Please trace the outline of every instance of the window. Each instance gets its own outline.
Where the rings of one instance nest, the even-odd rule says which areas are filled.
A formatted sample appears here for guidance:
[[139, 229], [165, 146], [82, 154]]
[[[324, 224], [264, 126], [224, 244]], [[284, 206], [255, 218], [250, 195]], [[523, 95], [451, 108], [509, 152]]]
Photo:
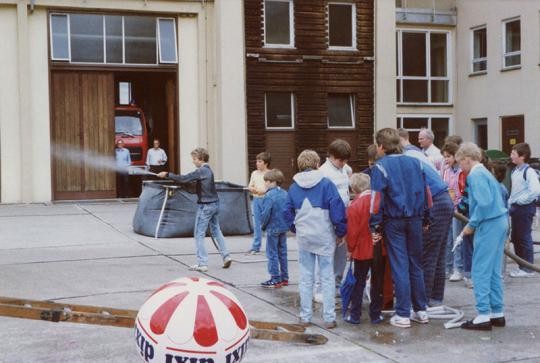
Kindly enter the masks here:
[[292, 0], [264, 0], [264, 42], [266, 47], [294, 47], [293, 5]]
[[265, 95], [265, 107], [266, 129], [289, 129], [294, 128], [294, 96], [292, 93], [282, 92], [267, 92]]
[[87, 14], [50, 14], [51, 60], [56, 61], [67, 61], [71, 63], [144, 64], [177, 63], [176, 32], [175, 21], [171, 18], [157, 18], [149, 16], [131, 16]]
[[397, 103], [414, 103], [447, 104], [451, 102], [450, 98], [449, 51], [449, 32], [443, 32], [398, 30], [397, 37]]
[[350, 94], [328, 94], [327, 104], [328, 114], [328, 118], [327, 120], [329, 128], [354, 128], [355, 124], [354, 120], [355, 118], [354, 107], [355, 103], [354, 100], [354, 96]]
[[440, 148], [443, 146], [444, 140], [449, 134], [450, 130], [450, 116], [444, 115], [402, 115], [397, 117], [397, 128], [403, 128], [409, 130], [409, 141], [417, 146], [418, 146], [418, 136], [420, 129], [425, 128], [431, 129], [435, 136], [434, 144]]
[[488, 141], [487, 122], [487, 118], [480, 118], [478, 119], [473, 119], [474, 131], [473, 130], [474, 136], [474, 141], [478, 146], [484, 150], [487, 150], [488, 146]]
[[356, 13], [354, 4], [336, 3], [328, 3], [328, 44], [330, 49], [356, 49]]
[[485, 25], [474, 29], [472, 29], [472, 73], [483, 72], [487, 71], [487, 31]]
[[521, 65], [521, 51], [520, 28], [520, 19], [511, 19], [513, 20], [508, 20], [503, 23], [503, 68], [517, 67]]

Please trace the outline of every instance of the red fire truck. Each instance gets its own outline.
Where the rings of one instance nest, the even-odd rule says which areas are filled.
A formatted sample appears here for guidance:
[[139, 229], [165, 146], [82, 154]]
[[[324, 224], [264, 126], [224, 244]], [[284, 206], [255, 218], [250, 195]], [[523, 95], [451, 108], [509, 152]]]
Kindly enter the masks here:
[[146, 160], [146, 156], [148, 149], [148, 132], [146, 119], [143, 110], [139, 107], [133, 104], [129, 105], [115, 106], [115, 143], [121, 139], [124, 143], [125, 147], [130, 151], [132, 165], [138, 165], [143, 166]]

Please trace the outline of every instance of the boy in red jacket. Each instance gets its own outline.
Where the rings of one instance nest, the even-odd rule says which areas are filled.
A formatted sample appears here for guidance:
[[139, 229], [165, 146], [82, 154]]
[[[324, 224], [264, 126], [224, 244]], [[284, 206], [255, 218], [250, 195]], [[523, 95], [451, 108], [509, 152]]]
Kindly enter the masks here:
[[370, 293], [371, 301], [369, 311], [370, 319], [373, 324], [377, 324], [383, 321], [381, 314], [383, 299], [382, 293], [383, 289], [385, 262], [382, 257], [382, 240], [374, 245], [369, 226], [371, 193], [370, 186], [370, 177], [362, 173], [356, 173], [351, 176], [351, 188], [355, 192], [356, 196], [347, 210], [347, 230], [348, 258], [354, 260], [354, 274], [356, 278], [356, 283], [351, 296], [351, 307], [349, 316], [345, 318], [345, 321], [352, 324], [360, 324], [360, 319], [363, 294], [366, 284], [366, 279], [371, 268], [371, 284]]

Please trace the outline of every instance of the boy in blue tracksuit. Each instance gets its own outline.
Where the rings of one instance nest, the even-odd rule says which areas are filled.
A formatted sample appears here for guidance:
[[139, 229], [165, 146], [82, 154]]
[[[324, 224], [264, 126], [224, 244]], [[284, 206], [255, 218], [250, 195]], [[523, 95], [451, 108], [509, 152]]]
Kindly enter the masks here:
[[287, 205], [288, 197], [287, 192], [280, 188], [284, 178], [283, 174], [279, 169], [274, 169], [266, 172], [263, 177], [265, 182], [266, 192], [261, 204], [260, 214], [261, 228], [266, 231], [267, 238], [266, 247], [266, 253], [268, 261], [268, 271], [270, 275], [270, 279], [260, 284], [265, 288], [277, 288], [288, 285], [288, 281], [287, 242], [286, 244], [287, 236], [288, 226], [285, 220], [284, 212]]
[[[380, 240], [384, 235], [395, 287], [396, 303], [396, 314], [391, 318], [390, 323], [395, 326], [405, 328], [411, 327], [410, 320], [426, 324], [429, 320], [426, 312], [427, 304], [422, 266], [423, 242], [422, 236], [423, 226], [427, 229], [429, 225], [429, 209], [432, 203], [429, 187], [426, 182], [424, 167], [420, 161], [414, 158], [401, 154], [400, 138], [397, 130], [389, 128], [378, 130], [376, 138], [379, 154], [384, 156], [377, 161], [372, 171], [371, 180], [372, 200], [371, 207], [370, 226], [374, 242]], [[411, 301], [413, 310], [411, 314]]]
[[312, 317], [312, 305], [315, 265], [318, 264], [323, 298], [323, 316], [325, 328], [331, 329], [336, 327], [334, 265], [334, 254], [337, 244], [341, 243], [346, 233], [346, 217], [344, 204], [335, 185], [318, 170], [320, 159], [317, 153], [311, 150], [304, 150], [298, 157], [297, 162], [300, 172], [293, 177], [294, 182], [289, 189], [287, 207], [285, 213], [286, 220], [292, 232], [296, 233], [297, 237], [300, 272], [299, 286], [300, 294], [300, 323], [304, 325], [310, 325]]
[[474, 232], [472, 264], [472, 280], [474, 285], [473, 289], [476, 301], [476, 309], [478, 314], [475, 318], [464, 323], [461, 327], [465, 329], [478, 330], [491, 330], [493, 326], [505, 326], [503, 292], [503, 285], [501, 272], [504, 246], [508, 228], [508, 214], [502, 198], [499, 184], [492, 174], [481, 164], [482, 155], [480, 149], [475, 144], [468, 142], [462, 144], [456, 155], [456, 159], [460, 164], [461, 169], [468, 174], [467, 179], [469, 203], [469, 221], [463, 230], [463, 235], [470, 235]]

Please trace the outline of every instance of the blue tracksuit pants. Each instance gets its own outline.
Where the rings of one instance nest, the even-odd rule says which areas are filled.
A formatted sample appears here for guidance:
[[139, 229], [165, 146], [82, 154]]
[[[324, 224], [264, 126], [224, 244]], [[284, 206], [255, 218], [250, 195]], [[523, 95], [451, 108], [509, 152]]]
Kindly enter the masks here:
[[487, 315], [491, 313], [499, 313], [503, 312], [504, 305], [503, 296], [502, 261], [503, 261], [504, 245], [508, 229], [508, 216], [505, 214], [498, 217], [481, 222], [476, 230], [474, 234], [474, 245], [472, 261], [472, 268], [471, 272], [474, 285], [474, 293], [476, 301], [476, 307], [478, 314]]

